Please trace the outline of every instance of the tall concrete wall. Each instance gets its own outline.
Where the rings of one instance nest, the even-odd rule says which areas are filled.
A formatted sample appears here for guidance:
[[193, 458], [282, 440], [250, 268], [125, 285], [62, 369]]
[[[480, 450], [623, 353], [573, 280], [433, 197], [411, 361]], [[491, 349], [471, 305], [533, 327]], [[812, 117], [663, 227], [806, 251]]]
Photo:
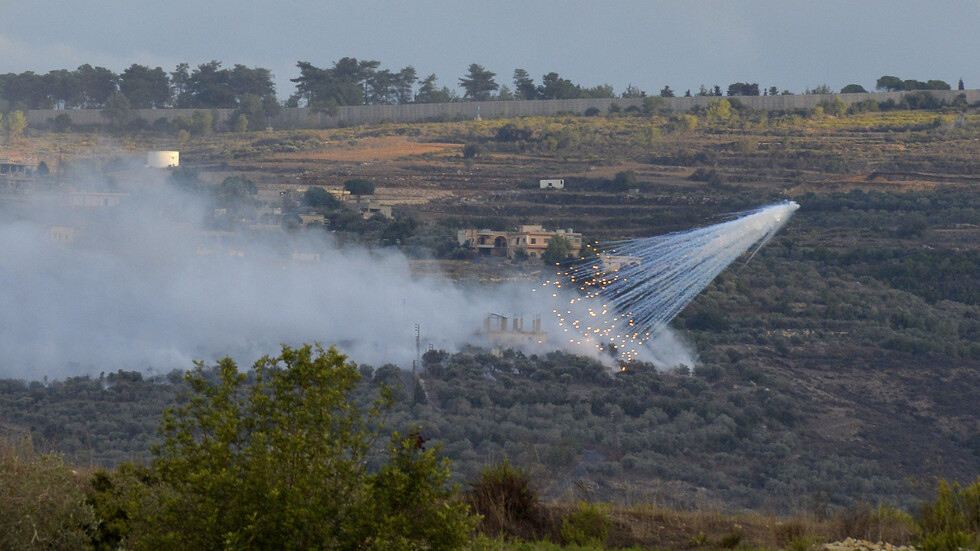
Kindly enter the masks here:
[[[414, 122], [430, 120], [474, 119], [478, 116], [488, 119], [555, 115], [563, 112], [581, 114], [593, 107], [605, 114], [614, 103], [623, 109], [642, 106], [643, 99], [602, 98], [598, 99], [463, 102], [436, 104], [376, 105], [339, 107], [336, 115], [318, 114], [307, 108], [287, 108], [271, 121], [273, 128], [280, 129], [318, 128], [386, 122]], [[847, 105], [869, 99], [881, 102], [889, 99], [900, 100], [907, 92], [818, 95], [739, 96], [734, 98], [747, 107], [764, 110], [789, 110], [814, 108], [822, 101], [839, 96]], [[70, 116], [73, 124], [78, 126], [106, 124], [101, 110], [32, 110], [25, 113], [29, 127], [44, 128], [57, 116], [65, 113]], [[132, 118], [140, 117], [151, 123], [161, 118], [171, 120], [178, 116], [190, 118], [195, 109], [138, 109], [132, 111]], [[666, 107], [676, 112], [686, 112], [697, 106], [703, 107], [716, 97], [697, 96], [689, 97], [664, 98]], [[980, 90], [948, 91], [928, 91], [939, 100], [949, 103], [962, 94], [968, 103], [980, 102]], [[218, 109], [219, 121], [227, 121], [234, 111], [230, 109]]]
[[[99, 109], [65, 109], [61, 110], [47, 109], [45, 110], [27, 110], [25, 117], [29, 126], [42, 128], [51, 124], [54, 118], [62, 114], [67, 114], [71, 119], [73, 125], [82, 126], [108, 124], [107, 119], [102, 115], [103, 111]], [[190, 118], [197, 109], [133, 109], [131, 113], [131, 119], [142, 118], [151, 123], [161, 118], [172, 120], [179, 116]], [[213, 110], [203, 109], [207, 112], [218, 111], [220, 122], [225, 122], [235, 110], [229, 109], [221, 109]]]

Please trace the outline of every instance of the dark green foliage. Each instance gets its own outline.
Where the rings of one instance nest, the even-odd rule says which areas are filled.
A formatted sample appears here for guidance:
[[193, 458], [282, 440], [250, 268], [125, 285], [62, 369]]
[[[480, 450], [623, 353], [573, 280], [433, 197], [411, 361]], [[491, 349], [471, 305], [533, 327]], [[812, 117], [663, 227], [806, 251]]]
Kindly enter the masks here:
[[886, 282], [893, 287], [916, 294], [929, 301], [952, 300], [969, 304], [980, 304], [980, 251], [957, 252], [930, 250], [879, 249], [875, 250], [856, 249], [838, 257], [829, 257], [828, 261], [836, 258], [841, 265], [858, 274], [869, 275]]
[[225, 178], [215, 189], [216, 203], [219, 207], [227, 208], [235, 212], [239, 212], [253, 205], [253, 196], [257, 193], [257, 189], [253, 181], [245, 176], [237, 175]]
[[478, 143], [471, 142], [464, 145], [462, 150], [462, 154], [464, 159], [472, 159], [477, 158], [483, 155], [486, 151], [485, 147]]
[[144, 516], [158, 506], [160, 495], [154, 491], [159, 488], [159, 480], [149, 468], [123, 463], [112, 471], [100, 470], [93, 474], [89, 482], [90, 492], [87, 501], [94, 510], [98, 522], [91, 532], [91, 538], [94, 548], [98, 551], [114, 551], [124, 545], [136, 543], [142, 536]]
[[509, 122], [500, 127], [496, 136], [496, 140], [503, 142], [512, 142], [527, 141], [533, 138], [533, 129], [525, 124], [518, 122]]
[[487, 70], [481, 65], [474, 63], [468, 67], [468, 72], [466, 76], [459, 79], [459, 84], [465, 91], [464, 98], [477, 101], [485, 101], [491, 99], [492, 93], [498, 89], [499, 85], [494, 81], [495, 73]]
[[344, 189], [354, 195], [370, 195], [374, 194], [375, 188], [375, 184], [368, 180], [361, 178], [356, 178], [344, 182]]
[[718, 310], [710, 309], [700, 309], [693, 315], [686, 318], [685, 324], [688, 329], [706, 331], [722, 331], [727, 330], [730, 326], [730, 322], [725, 318], [724, 313]]
[[662, 115], [667, 114], [670, 110], [665, 99], [659, 96], [649, 96], [643, 99], [643, 103], [642, 112], [649, 115]]
[[879, 103], [873, 99], [869, 98], [859, 102], [853, 103], [848, 106], [848, 114], [867, 112], [874, 112], [879, 110]]
[[867, 90], [863, 86], [856, 84], [848, 84], [842, 88], [840, 93], [844, 94], [851, 93], [867, 93]]
[[172, 169], [170, 174], [167, 178], [168, 182], [182, 190], [193, 192], [201, 192], [205, 189], [206, 183], [200, 177], [200, 170], [191, 167], [181, 166]]
[[729, 85], [726, 95], [729, 96], [756, 96], [760, 95], [760, 92], [758, 83], [748, 83], [739, 82]]
[[944, 81], [935, 79], [924, 82], [913, 79], [903, 80], [894, 76], [887, 75], [879, 78], [876, 83], [876, 89], [890, 92], [899, 91], [934, 90], [950, 90], [951, 86]]
[[396, 220], [389, 221], [382, 231], [380, 238], [380, 243], [388, 245], [400, 245], [406, 243], [416, 232], [418, 228], [418, 222], [413, 218], [404, 218]]
[[902, 96], [901, 107], [908, 109], [939, 109], [943, 103], [932, 94], [926, 91], [909, 92]]
[[560, 235], [554, 235], [550, 240], [545, 250], [541, 255], [541, 260], [546, 264], [556, 264], [564, 261], [568, 259], [572, 252], [572, 244], [568, 239]]
[[67, 114], [63, 113], [51, 119], [52, 125], [56, 132], [60, 132], [62, 133], [67, 132], [70, 128], [72, 124], [71, 117]]
[[126, 98], [133, 108], [139, 109], [150, 108], [162, 108], [169, 104], [171, 98], [168, 77], [161, 67], [151, 69], [145, 65], [133, 64], [121, 73], [119, 79], [119, 91]]
[[242, 374], [229, 358], [210, 369], [200, 364], [185, 377], [192, 390], [187, 402], [165, 414], [161, 430], [165, 440], [152, 467], [160, 482], [154, 492], [160, 507], [142, 510], [139, 540], [149, 547], [224, 549], [230, 547], [328, 549], [404, 549], [421, 545], [435, 549], [455, 549], [467, 538], [472, 526], [461, 504], [449, 502], [448, 465], [436, 458], [436, 448], [426, 450], [417, 430], [405, 437], [394, 434], [381, 469], [373, 474], [366, 469], [373, 443], [380, 434], [377, 422], [382, 411], [392, 406], [390, 396], [383, 395], [365, 410], [350, 400], [360, 378], [356, 368], [334, 349], [283, 347], [281, 355], [258, 360], [251, 375]]
[[583, 92], [581, 88], [567, 79], [561, 78], [557, 72], [550, 72], [542, 76], [542, 85], [538, 87], [537, 94], [538, 98], [543, 99], [572, 99], [580, 97]]
[[515, 69], [513, 76], [514, 90], [515, 97], [518, 99], [527, 100], [537, 99], [538, 95], [538, 91], [532, 79], [526, 70], [522, 69]]
[[416, 427], [404, 437], [394, 432], [387, 449], [387, 463], [375, 474], [371, 475], [362, 509], [357, 512], [358, 518], [353, 519], [354, 528], [344, 537], [350, 541], [341, 542], [341, 549], [408, 550], [423, 548], [438, 551], [448, 551], [462, 548], [470, 539], [476, 519], [467, 515], [465, 506], [452, 499], [452, 491], [446, 487], [449, 476], [449, 460], [437, 458], [438, 448], [426, 449], [425, 440]]
[[100, 114], [114, 126], [121, 127], [129, 120], [132, 105], [129, 99], [121, 92], [116, 92], [108, 98], [105, 105]]
[[904, 85], [902, 79], [890, 75], [886, 75], [879, 78], [876, 83], [876, 89], [886, 91], [900, 91], [904, 89]]
[[702, 167], [699, 167], [692, 172], [688, 179], [694, 181], [699, 181], [708, 183], [716, 186], [722, 184], [723, 182], [721, 175], [715, 170]]
[[635, 171], [628, 170], [626, 171], [621, 171], [616, 173], [613, 180], [613, 190], [618, 191], [625, 191], [630, 189], [636, 187], [637, 180]]
[[899, 238], [906, 238], [921, 237], [923, 233], [928, 227], [928, 221], [925, 216], [917, 213], [914, 213], [903, 216], [899, 223], [896, 233]]
[[332, 193], [319, 186], [311, 186], [304, 194], [303, 199], [303, 203], [318, 212], [322, 213], [331, 211], [342, 207], [340, 200]]

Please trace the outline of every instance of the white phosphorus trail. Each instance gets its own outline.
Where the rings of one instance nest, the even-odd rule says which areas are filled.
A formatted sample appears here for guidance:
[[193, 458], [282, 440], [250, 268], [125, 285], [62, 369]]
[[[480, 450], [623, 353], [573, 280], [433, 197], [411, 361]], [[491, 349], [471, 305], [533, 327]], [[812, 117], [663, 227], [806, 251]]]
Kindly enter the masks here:
[[[573, 264], [562, 271], [557, 280], [545, 283], [561, 288], [564, 284], [577, 292], [567, 302], [554, 309], [562, 328], [573, 335], [569, 343], [594, 345], [598, 349], [614, 353], [626, 361], [636, 358], [644, 343], [665, 331], [669, 323], [715, 278], [728, 266], [751, 249], [749, 259], [785, 224], [799, 205], [790, 201], [736, 214], [736, 218], [726, 222], [688, 231], [603, 244], [598, 254]], [[555, 292], [554, 297], [569, 296]]]

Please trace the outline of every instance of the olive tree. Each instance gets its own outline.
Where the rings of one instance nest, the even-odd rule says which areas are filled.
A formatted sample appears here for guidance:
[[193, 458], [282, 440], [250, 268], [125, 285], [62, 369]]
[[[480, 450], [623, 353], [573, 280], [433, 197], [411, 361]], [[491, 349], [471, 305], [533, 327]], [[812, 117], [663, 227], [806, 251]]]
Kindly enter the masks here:
[[375, 184], [368, 180], [361, 178], [357, 178], [346, 181], [344, 184], [344, 189], [350, 193], [357, 196], [374, 194], [375, 190]]
[[540, 257], [545, 264], [557, 264], [569, 258], [572, 253], [572, 244], [568, 239], [560, 235], [556, 235], [551, 237], [545, 250]]

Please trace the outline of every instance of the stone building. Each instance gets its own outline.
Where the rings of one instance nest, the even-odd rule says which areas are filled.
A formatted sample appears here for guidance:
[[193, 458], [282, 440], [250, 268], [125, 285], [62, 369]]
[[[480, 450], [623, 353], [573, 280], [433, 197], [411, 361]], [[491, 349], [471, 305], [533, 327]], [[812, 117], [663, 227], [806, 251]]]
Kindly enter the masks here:
[[545, 230], [541, 225], [521, 225], [517, 231], [498, 231], [486, 229], [471, 229], [459, 230], [457, 238], [460, 245], [468, 247], [482, 256], [513, 258], [522, 251], [532, 258], [540, 258], [553, 238], [560, 236], [568, 240], [571, 247], [571, 256], [578, 257], [582, 247], [582, 235], [570, 229]]

